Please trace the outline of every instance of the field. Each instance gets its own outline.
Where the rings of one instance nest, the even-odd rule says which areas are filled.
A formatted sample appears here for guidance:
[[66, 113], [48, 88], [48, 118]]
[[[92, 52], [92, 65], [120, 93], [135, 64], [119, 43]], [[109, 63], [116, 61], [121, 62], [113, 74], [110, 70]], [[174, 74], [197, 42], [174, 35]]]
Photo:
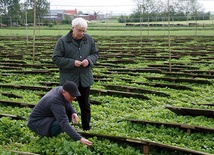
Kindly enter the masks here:
[[[170, 35], [181, 36], [198, 36], [196, 35], [203, 36], [213, 36], [214, 34], [214, 20], [212, 19], [213, 20], [193, 21], [186, 21], [172, 22], [168, 23], [167, 21], [159, 22], [154, 22], [146, 23], [148, 22], [140, 23], [128, 23], [128, 25], [125, 23], [119, 23], [113, 20], [114, 21], [107, 21], [91, 22], [87, 25], [89, 25], [87, 32], [92, 35], [107, 36], [135, 36], [139, 37], [146, 36], [165, 36], [169, 34], [170, 31]], [[0, 28], [0, 35], [3, 36], [31, 36], [35, 33], [36, 36], [60, 36], [65, 34], [71, 29], [71, 25], [54, 25], [53, 27], [45, 26], [37, 26], [34, 30], [34, 27], [14, 27]], [[140, 25], [141, 23], [141, 26], [132, 26], [135, 25]], [[170, 26], [167, 25], [170, 24]]]
[[[200, 28], [190, 27], [173, 27], [170, 32], [170, 47], [169, 44], [168, 27], [151, 27], [148, 32], [148, 27], [144, 27], [142, 32], [140, 27], [127, 27], [115, 26], [107, 28], [93, 25], [87, 32], [93, 36], [100, 52], [99, 60], [93, 69], [95, 82], [92, 88], [90, 97], [92, 112], [92, 130], [85, 132], [81, 129], [81, 124], [72, 125], [78, 132], [93, 142], [93, 146], [89, 148], [72, 140], [64, 133], [54, 138], [47, 138], [37, 141], [39, 137], [30, 131], [26, 125], [27, 119], [34, 106], [45, 93], [53, 87], [59, 84], [59, 70], [53, 63], [51, 58], [55, 44], [58, 38], [69, 31], [69, 27], [53, 28], [42, 27], [36, 30], [36, 38], [33, 44], [33, 28], [10, 28], [0, 28], [0, 62], [1, 66], [0, 103], [0, 140], [0, 154], [42, 154], [53, 155], [57, 154], [98, 155], [136, 155], [140, 154], [151, 155], [186, 155], [194, 154], [203, 155], [214, 154], [214, 100], [213, 96], [214, 92], [213, 86], [214, 80], [214, 46], [213, 27]], [[80, 111], [76, 100], [73, 104], [76, 109]]]

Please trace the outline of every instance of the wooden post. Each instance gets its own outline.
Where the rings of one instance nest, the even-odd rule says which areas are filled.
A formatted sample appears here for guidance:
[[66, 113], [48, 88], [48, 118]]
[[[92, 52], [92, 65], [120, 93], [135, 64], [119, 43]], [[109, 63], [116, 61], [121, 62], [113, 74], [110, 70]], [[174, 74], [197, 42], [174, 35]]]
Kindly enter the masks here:
[[147, 145], [143, 145], [143, 151], [144, 155], [149, 155], [149, 146]]
[[187, 129], [187, 133], [190, 134], [191, 134], [191, 129]]

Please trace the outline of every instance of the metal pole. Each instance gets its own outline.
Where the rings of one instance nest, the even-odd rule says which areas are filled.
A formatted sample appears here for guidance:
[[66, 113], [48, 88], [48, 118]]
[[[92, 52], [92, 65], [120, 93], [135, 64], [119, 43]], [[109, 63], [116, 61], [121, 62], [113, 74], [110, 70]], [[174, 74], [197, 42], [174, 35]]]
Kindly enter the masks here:
[[25, 16], [26, 14], [26, 25], [25, 23], [26, 29], [26, 35], [27, 47], [28, 45], [28, 30], [27, 17], [27, 10]]
[[170, 33], [170, 7], [169, 0], [168, 1], [168, 44], [169, 58], [169, 72], [173, 71], [172, 70], [171, 63], [171, 46]]
[[108, 23], [108, 15], [107, 11], [109, 10], [106, 10], [106, 34], [108, 37], [108, 26], [109, 28]]
[[33, 63], [34, 65], [35, 55], [35, 36], [36, 22], [36, 0], [34, 0], [34, 25], [33, 38]]

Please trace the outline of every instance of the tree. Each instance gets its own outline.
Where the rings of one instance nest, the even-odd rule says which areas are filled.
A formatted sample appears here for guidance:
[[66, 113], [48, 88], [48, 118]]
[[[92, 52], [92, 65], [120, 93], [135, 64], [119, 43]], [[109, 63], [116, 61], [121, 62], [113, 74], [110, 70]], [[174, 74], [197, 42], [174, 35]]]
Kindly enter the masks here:
[[20, 13], [20, 7], [19, 0], [0, 0], [0, 14], [2, 19], [2, 23], [10, 25], [12, 25], [13, 21], [18, 22], [19, 22], [20, 18], [21, 18]]
[[8, 8], [8, 15], [13, 22], [16, 22], [17, 27], [18, 26], [20, 22], [21, 18], [20, 11], [20, 7], [19, 0], [11, 0], [9, 5]]
[[[139, 22], [142, 17], [143, 19], [143, 21], [153, 21], [158, 19], [158, 16], [162, 18], [159, 19], [166, 18], [168, 14], [168, 9], [171, 16], [175, 20], [183, 20], [187, 19], [188, 16], [192, 16], [197, 17], [199, 14], [199, 12], [201, 16], [202, 14], [204, 19], [206, 17], [210, 14], [208, 13], [204, 13], [204, 11], [201, 5], [200, 6], [197, 0], [169, 0], [170, 4], [169, 7], [166, 2], [166, 0], [134, 0], [136, 3], [136, 10], [132, 13], [130, 17], [132, 19], [129, 21]], [[146, 20], [147, 17], [150, 20]]]
[[78, 11], [78, 15], [80, 15], [84, 13], [82, 11]]
[[10, 1], [6, 0], [0, 0], [0, 15], [6, 15], [8, 11], [8, 8]]
[[[48, 11], [50, 8], [50, 4], [51, 3], [47, 2], [47, 0], [36, 0], [36, 16], [39, 20], [40, 21], [42, 20], [44, 16], [48, 13]], [[26, 0], [26, 2], [24, 4], [26, 7], [28, 11], [28, 15], [33, 15], [34, 5], [34, 0]], [[28, 21], [33, 21], [32, 17], [29, 18]]]
[[[143, 18], [143, 21], [147, 21], [150, 20], [149, 21], [153, 20], [149, 18], [152, 16], [156, 16], [160, 11], [159, 7], [160, 9], [161, 7], [159, 6], [162, 6], [162, 2], [159, 0], [135, 0], [136, 4], [137, 2], [137, 7], [133, 14], [131, 15], [132, 17], [130, 18], [139, 18], [137, 19]], [[147, 17], [148, 19], [146, 19]]]
[[[0, 0], [0, 12], [2, 23], [5, 24], [12, 25], [15, 21], [17, 24], [21, 24], [24, 23], [25, 16], [26, 12], [28, 16], [28, 22], [33, 22], [34, 18], [34, 0], [27, 0], [23, 3], [20, 3], [20, 0]], [[36, 16], [38, 19], [40, 21], [48, 11], [50, 7], [50, 3], [45, 0], [36, 0], [36, 9], [37, 13]]]

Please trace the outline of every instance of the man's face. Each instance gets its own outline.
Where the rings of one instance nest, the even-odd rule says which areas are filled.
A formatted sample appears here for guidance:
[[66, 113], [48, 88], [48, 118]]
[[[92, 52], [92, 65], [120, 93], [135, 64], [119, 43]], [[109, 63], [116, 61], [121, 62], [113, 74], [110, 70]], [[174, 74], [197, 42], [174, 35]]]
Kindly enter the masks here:
[[72, 34], [74, 38], [74, 39], [79, 40], [84, 37], [84, 35], [86, 32], [86, 28], [80, 26], [80, 25], [76, 25], [78, 26], [72, 28], [73, 32], [73, 34]]
[[72, 96], [68, 93], [68, 92], [63, 90], [63, 94], [65, 98], [68, 102], [71, 102], [77, 98]]

